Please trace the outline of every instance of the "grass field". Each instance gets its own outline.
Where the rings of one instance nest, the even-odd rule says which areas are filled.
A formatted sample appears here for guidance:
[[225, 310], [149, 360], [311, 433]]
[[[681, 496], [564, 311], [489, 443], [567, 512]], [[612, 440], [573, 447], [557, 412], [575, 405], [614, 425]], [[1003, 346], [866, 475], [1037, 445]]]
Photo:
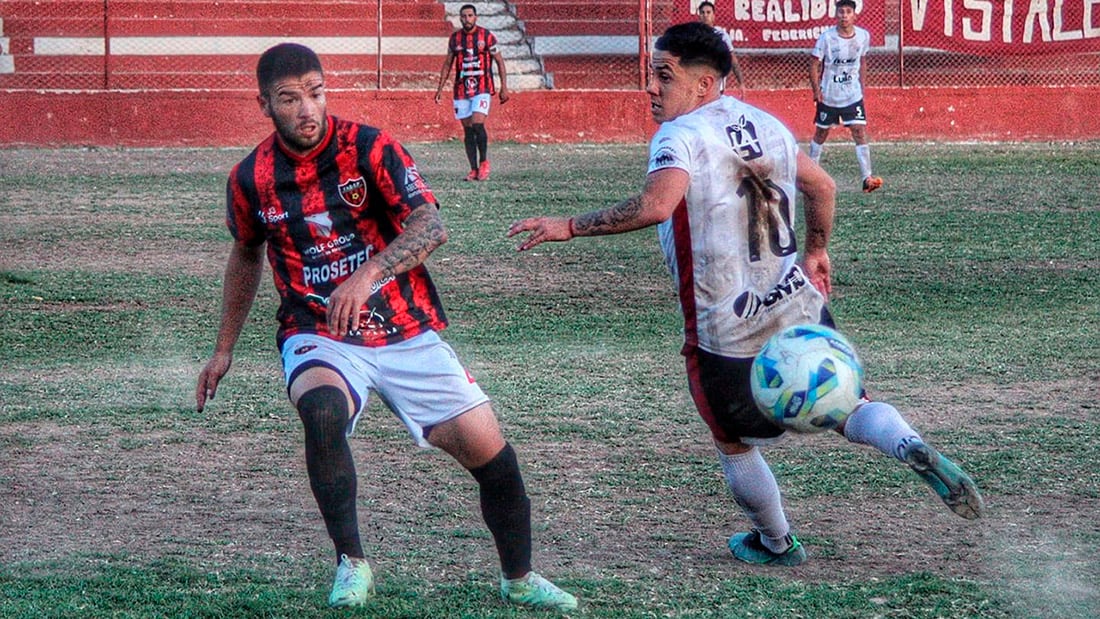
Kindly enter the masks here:
[[[823, 162], [839, 181], [838, 218], [832, 245], [835, 316], [865, 358], [872, 393], [897, 405], [926, 438], [967, 467], [985, 492], [988, 517], [972, 523], [951, 515], [915, 476], [896, 463], [832, 435], [793, 437], [765, 452], [783, 488], [788, 515], [810, 553], [810, 562], [784, 571], [735, 565], [724, 546], [727, 536], [748, 526], [725, 489], [707, 432], [690, 403], [679, 354], [681, 319], [652, 231], [552, 245], [519, 255], [503, 233], [511, 220], [534, 213], [574, 213], [606, 205], [639, 189], [645, 170], [644, 146], [494, 144], [493, 180], [466, 184], [460, 143], [409, 145], [441, 201], [451, 239], [429, 261], [452, 322], [445, 335], [491, 397], [521, 460], [533, 505], [536, 568], [582, 598], [577, 617], [814, 618], [1090, 617], [1100, 615], [1100, 427], [1095, 400], [1100, 379], [1100, 145], [879, 145], [873, 155], [886, 189], [863, 196], [850, 144], [830, 143]], [[243, 150], [65, 149], [0, 152], [0, 617], [520, 617], [534, 615], [497, 602], [495, 553], [477, 512], [476, 486], [466, 473], [438, 452], [417, 450], [391, 415], [374, 401], [352, 442], [359, 470], [361, 530], [378, 579], [378, 596], [364, 609], [331, 613], [324, 606], [333, 568], [330, 546], [308, 489], [298, 420], [285, 399], [273, 340], [275, 296], [268, 273], [230, 374], [204, 415], [194, 412], [193, 382], [212, 345], [219, 313], [220, 281], [229, 238], [223, 223], [225, 175]]]

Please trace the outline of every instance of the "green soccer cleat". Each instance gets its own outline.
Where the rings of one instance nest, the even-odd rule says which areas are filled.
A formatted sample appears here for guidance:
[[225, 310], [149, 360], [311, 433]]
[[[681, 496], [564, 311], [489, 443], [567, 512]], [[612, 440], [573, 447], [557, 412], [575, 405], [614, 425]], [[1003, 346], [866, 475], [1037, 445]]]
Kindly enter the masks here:
[[342, 555], [337, 570], [332, 591], [329, 597], [328, 603], [330, 607], [341, 607], [362, 606], [374, 592], [374, 583], [373, 576], [368, 560], [361, 558], [354, 558]]
[[728, 544], [730, 550], [736, 559], [750, 564], [763, 565], [797, 566], [806, 560], [807, 554], [801, 542], [792, 533], [787, 536], [790, 546], [785, 552], [777, 554], [763, 545], [759, 531], [754, 529], [749, 532], [737, 533], [730, 538]]
[[983, 501], [974, 481], [955, 464], [931, 447], [921, 442], [915, 442], [906, 450], [903, 461], [931, 487], [954, 513], [966, 519], [976, 519], [980, 517], [984, 509]]
[[561, 612], [575, 610], [578, 604], [575, 596], [562, 590], [551, 582], [535, 572], [529, 572], [525, 577], [514, 580], [505, 579], [502, 575], [500, 592], [502, 599], [507, 602], [538, 609], [556, 610]]

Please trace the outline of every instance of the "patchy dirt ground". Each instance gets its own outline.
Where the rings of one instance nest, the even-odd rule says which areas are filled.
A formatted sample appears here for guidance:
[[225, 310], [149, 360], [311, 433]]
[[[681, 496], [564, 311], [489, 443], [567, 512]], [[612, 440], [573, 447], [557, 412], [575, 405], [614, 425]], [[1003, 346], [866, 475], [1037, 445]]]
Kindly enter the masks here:
[[[216, 568], [281, 556], [327, 558], [328, 541], [308, 488], [297, 421], [284, 403], [264, 409], [266, 432], [235, 429], [228, 423], [198, 429], [184, 420], [105, 420], [101, 423], [20, 422], [0, 425], [0, 554], [6, 562], [48, 562], [95, 553], [185, 558]], [[733, 564], [725, 547], [725, 538], [746, 523], [724, 490], [705, 430], [683, 395], [669, 404], [685, 422], [661, 427], [639, 427], [635, 435], [613, 444], [531, 435], [515, 411], [502, 410], [505, 427], [519, 451], [533, 502], [538, 562], [547, 573], [619, 578], [628, 581], [688, 578], [711, 584], [732, 573], [776, 573]], [[850, 494], [812, 498], [787, 496], [788, 513], [811, 555], [811, 561], [783, 573], [808, 582], [874, 578], [921, 571], [1003, 585], [1023, 593], [1034, 587], [1045, 594], [1096, 599], [1099, 570], [1091, 549], [1077, 540], [1098, 538], [1099, 493], [1068, 493], [1057, 484], [1032, 485], [1027, 478], [986, 487], [987, 517], [974, 523], [953, 516], [920, 483], [904, 479], [884, 492], [864, 491], [857, 480]], [[418, 571], [440, 580], [478, 568], [490, 573], [496, 559], [476, 511], [476, 489], [468, 476], [441, 454], [416, 450], [393, 419], [375, 407], [366, 423], [375, 429], [352, 440], [360, 474], [359, 501], [364, 539], [381, 571]], [[910, 415], [914, 425], [927, 431], [986, 426], [991, 440], [974, 453], [1001, 450], [996, 438], [1041, 415], [1086, 422], [1094, 413], [1095, 376], [1004, 389], [989, 385], [957, 385], [920, 393], [886, 392], [929, 412]], [[3, 166], [29, 166], [59, 174], [138, 165], [154, 171], [225, 171], [241, 151], [180, 151], [168, 164], [156, 150], [138, 161], [128, 152], [88, 150], [61, 161], [42, 151], [3, 152]], [[774, 465], [791, 461], [800, 449], [822, 445], [866, 460], [869, 471], [901, 466], [832, 436], [794, 437], [766, 453]], [[201, 274], [221, 269], [221, 247], [210, 243], [185, 267]], [[475, 271], [458, 259], [435, 266], [457, 281]], [[87, 264], [95, 259], [95, 249], [73, 244], [64, 259]], [[1021, 466], [1049, 475], [1048, 464], [1038, 458]], [[3, 263], [34, 258], [0, 248]], [[673, 469], [704, 480], [678, 486]], [[250, 410], [229, 408], [243, 426], [249, 424]], [[419, 547], [415, 563], [392, 557]], [[274, 367], [253, 371], [275, 385]], [[176, 260], [174, 251], [139, 260]], [[430, 513], [434, 527], [421, 524]], [[1081, 455], [1095, 445], [1080, 445]]]

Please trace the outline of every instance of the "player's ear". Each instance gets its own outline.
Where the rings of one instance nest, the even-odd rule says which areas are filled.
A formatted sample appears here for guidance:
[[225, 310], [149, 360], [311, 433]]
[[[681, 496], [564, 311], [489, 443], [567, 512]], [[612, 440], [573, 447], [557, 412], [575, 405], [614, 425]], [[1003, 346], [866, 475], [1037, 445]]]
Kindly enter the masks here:
[[717, 82], [715, 75], [709, 72], [702, 72], [697, 82], [697, 96], [705, 96]]
[[256, 99], [259, 106], [262, 112], [266, 117], [271, 118], [272, 116], [271, 111], [269, 105], [269, 100], [267, 96], [263, 94], [259, 94]]

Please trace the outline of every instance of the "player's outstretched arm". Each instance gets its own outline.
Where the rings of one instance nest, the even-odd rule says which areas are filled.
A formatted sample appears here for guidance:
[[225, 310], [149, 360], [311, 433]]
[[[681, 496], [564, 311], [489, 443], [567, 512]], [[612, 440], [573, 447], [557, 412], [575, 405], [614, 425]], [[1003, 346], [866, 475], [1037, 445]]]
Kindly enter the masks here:
[[517, 247], [518, 251], [528, 250], [546, 241], [567, 241], [577, 236], [593, 236], [623, 233], [655, 225], [668, 219], [685, 195], [690, 180], [686, 171], [675, 168], [664, 168], [648, 174], [643, 192], [639, 195], [629, 198], [610, 208], [594, 211], [570, 218], [554, 217], [537, 217], [520, 220], [513, 223], [506, 234], [510, 237], [525, 232], [531, 233]]
[[836, 187], [835, 182], [830, 175], [799, 149], [797, 164], [796, 186], [804, 197], [804, 211], [806, 230], [805, 248], [802, 256], [804, 268], [813, 285], [827, 298], [831, 292], [831, 267], [827, 249], [834, 223]]
[[231, 366], [233, 349], [238, 339], [254, 300], [263, 271], [263, 245], [253, 247], [240, 243], [234, 243], [227, 261], [223, 285], [222, 316], [213, 354], [199, 375], [195, 392], [197, 411], [202, 412], [207, 401], [214, 399], [219, 383]]

